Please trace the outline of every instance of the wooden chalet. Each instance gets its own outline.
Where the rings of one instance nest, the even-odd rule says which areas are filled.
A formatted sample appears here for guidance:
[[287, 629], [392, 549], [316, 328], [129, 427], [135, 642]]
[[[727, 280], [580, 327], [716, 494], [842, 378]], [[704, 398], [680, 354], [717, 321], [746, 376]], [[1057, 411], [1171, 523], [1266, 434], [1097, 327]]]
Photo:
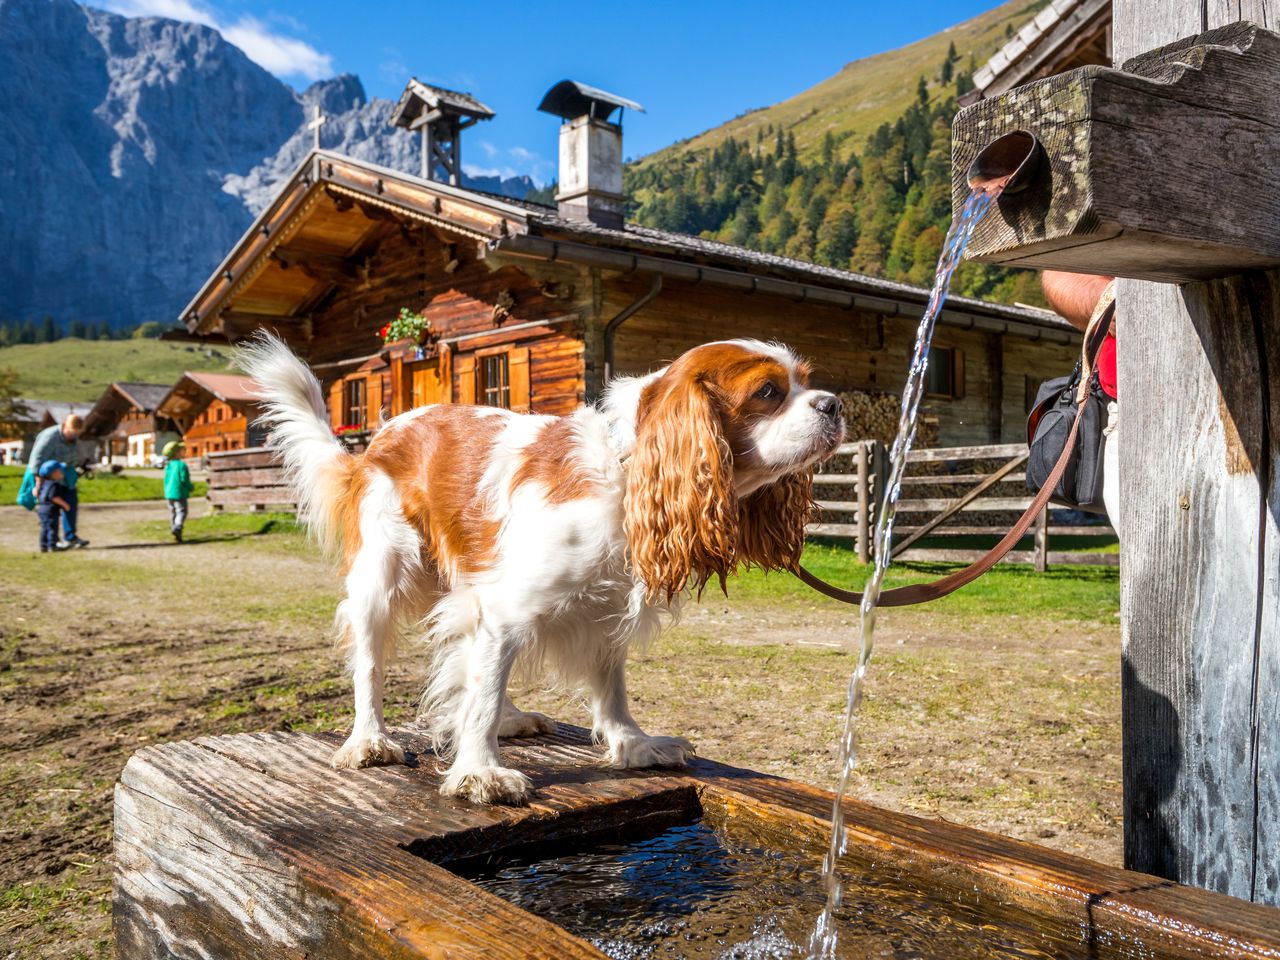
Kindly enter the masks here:
[[261, 412], [251, 378], [233, 374], [187, 371], [159, 402], [156, 413], [171, 421], [182, 434], [186, 457], [194, 459], [215, 452], [240, 450], [262, 444], [264, 432], [254, 422]]
[[100, 461], [104, 463], [123, 463], [126, 467], [154, 466], [156, 456], [167, 442], [178, 438], [179, 433], [173, 421], [159, 413], [157, 408], [169, 390], [169, 385], [129, 382], [112, 382], [85, 417], [84, 438], [98, 442]]
[[[621, 127], [607, 119], [614, 106], [638, 106], [568, 81], [555, 87], [543, 107], [563, 117], [560, 152], [578, 157], [561, 174], [558, 208], [511, 200], [322, 151], [313, 152], [198, 292], [181, 317], [190, 335], [240, 340], [262, 327], [279, 332], [310, 364], [325, 385], [334, 431], [361, 433], [414, 406], [437, 402], [488, 404], [544, 414], [565, 414], [598, 398], [610, 376], [652, 371], [699, 343], [740, 336], [783, 341], [813, 361], [815, 385], [840, 391], [899, 392], [927, 290], [720, 243], [621, 222]], [[1050, 312], [955, 297], [941, 316], [929, 397], [944, 444], [986, 443], [1022, 438], [1028, 401], [1041, 380], [1069, 370], [1078, 352], [1079, 334]], [[431, 324], [422, 337], [384, 344], [378, 332], [404, 309], [421, 314]]]
[[0, 464], [26, 463], [37, 434], [48, 427], [63, 422], [70, 414], [87, 415], [91, 408], [91, 404], [21, 398], [17, 402], [27, 411], [22, 419], [14, 425], [16, 429], [12, 435], [0, 436]]

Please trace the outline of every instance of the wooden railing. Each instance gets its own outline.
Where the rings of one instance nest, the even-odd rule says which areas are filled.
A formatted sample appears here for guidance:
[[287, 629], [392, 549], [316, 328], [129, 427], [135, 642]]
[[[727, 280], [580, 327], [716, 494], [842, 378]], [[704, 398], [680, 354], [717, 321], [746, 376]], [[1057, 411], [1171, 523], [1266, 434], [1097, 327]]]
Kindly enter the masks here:
[[295, 505], [292, 493], [284, 482], [282, 468], [277, 458], [277, 450], [267, 447], [255, 447], [238, 450], [207, 453], [204, 458], [208, 475], [208, 499], [216, 511], [226, 508], [254, 511], [264, 510], [271, 506], [292, 510]]
[[[908, 560], [973, 562], [986, 550], [916, 546], [922, 539], [955, 536], [981, 536], [995, 542], [1033, 501], [1025, 485], [1026, 446], [1022, 443], [918, 450], [909, 453], [894, 529], [893, 558]], [[850, 540], [861, 562], [870, 562], [874, 549], [872, 532], [881, 501], [888, 459], [884, 445], [870, 439], [844, 444], [814, 477], [820, 518], [806, 529], [809, 535]], [[1104, 524], [1053, 524], [1046, 509], [1032, 528], [1033, 550], [1011, 550], [1004, 562], [1032, 563], [1039, 571], [1053, 564], [1117, 565], [1118, 553], [1050, 550], [1050, 541], [1055, 536], [1115, 537], [1113, 528]]]

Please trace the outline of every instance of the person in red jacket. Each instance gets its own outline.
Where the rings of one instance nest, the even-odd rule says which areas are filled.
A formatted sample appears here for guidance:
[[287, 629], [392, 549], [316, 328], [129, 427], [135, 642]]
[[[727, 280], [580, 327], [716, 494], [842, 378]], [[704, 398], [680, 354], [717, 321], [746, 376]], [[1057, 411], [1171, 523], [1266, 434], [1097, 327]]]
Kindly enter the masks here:
[[[1104, 432], [1106, 439], [1103, 473], [1103, 500], [1113, 527], [1118, 523], [1118, 499], [1119, 479], [1116, 429], [1118, 422], [1117, 355], [1116, 324], [1113, 319], [1111, 330], [1100, 348], [1096, 363], [1099, 385], [1108, 398], [1108, 422]], [[1086, 327], [1103, 295], [1114, 281], [1115, 277], [1048, 271], [1043, 271], [1042, 278], [1044, 293], [1052, 309], [1073, 325], [1082, 330]]]

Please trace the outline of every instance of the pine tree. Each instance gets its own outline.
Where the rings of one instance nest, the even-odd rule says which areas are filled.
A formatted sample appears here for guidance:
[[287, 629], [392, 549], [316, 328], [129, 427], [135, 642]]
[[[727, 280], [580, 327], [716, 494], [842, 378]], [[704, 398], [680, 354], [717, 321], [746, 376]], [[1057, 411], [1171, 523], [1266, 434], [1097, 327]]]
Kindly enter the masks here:
[[37, 342], [53, 342], [59, 339], [59, 331], [56, 323], [54, 319], [51, 315], [45, 314], [42, 319]]
[[922, 74], [919, 78], [917, 88], [917, 100], [921, 106], [926, 106], [929, 100], [928, 87], [925, 77]]

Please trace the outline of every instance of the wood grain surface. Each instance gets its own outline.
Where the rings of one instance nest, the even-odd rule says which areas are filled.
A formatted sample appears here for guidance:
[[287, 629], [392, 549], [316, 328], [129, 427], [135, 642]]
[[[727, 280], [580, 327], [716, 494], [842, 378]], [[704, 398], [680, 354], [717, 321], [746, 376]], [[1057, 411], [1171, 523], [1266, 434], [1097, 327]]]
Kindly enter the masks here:
[[[646, 834], [702, 816], [784, 846], [820, 850], [828, 826], [832, 796], [828, 791], [698, 758], [684, 771], [614, 771], [601, 768], [602, 755], [585, 730], [565, 726], [555, 735], [504, 742], [504, 761], [530, 774], [536, 791], [526, 807], [476, 806], [439, 796], [440, 773], [422, 730], [411, 726], [394, 733], [410, 753], [412, 765], [335, 772], [327, 762], [340, 736], [272, 733], [212, 737], [145, 748], [130, 760], [116, 789], [114, 932], [118, 957], [322, 956], [327, 957], [599, 957], [593, 947], [483, 891], [445, 869], [448, 863], [527, 843], [575, 845], [593, 838]], [[1089, 943], [1136, 937], [1156, 957], [1280, 957], [1280, 911], [1114, 869], [1030, 844], [847, 801], [852, 858], [873, 858], [944, 893], [974, 893], [1057, 919]]]

